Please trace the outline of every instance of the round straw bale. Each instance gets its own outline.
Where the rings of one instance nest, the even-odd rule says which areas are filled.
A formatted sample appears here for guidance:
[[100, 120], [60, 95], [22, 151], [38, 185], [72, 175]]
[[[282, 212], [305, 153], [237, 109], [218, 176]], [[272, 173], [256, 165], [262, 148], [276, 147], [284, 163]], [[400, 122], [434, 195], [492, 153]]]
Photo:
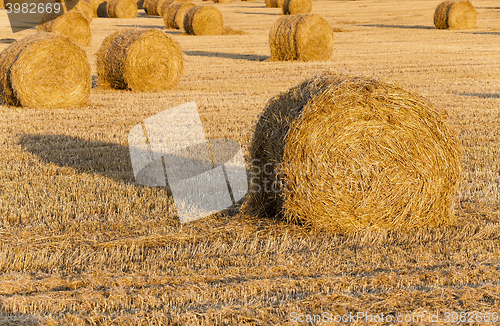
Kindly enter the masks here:
[[90, 0], [89, 4], [92, 10], [92, 13], [94, 18], [100, 17], [102, 18], [109, 17], [107, 11], [107, 0]]
[[266, 6], [272, 8], [276, 8], [281, 7], [279, 8], [283, 7], [283, 1], [285, 0], [265, 0]]
[[477, 17], [475, 9], [470, 1], [445, 1], [438, 5], [434, 13], [434, 24], [437, 29], [468, 29], [476, 27]]
[[92, 9], [89, 4], [85, 2], [80, 0], [76, 5], [72, 10], [74, 10], [78, 11], [87, 19], [89, 23], [92, 21], [93, 16]]
[[164, 16], [164, 23], [167, 28], [172, 28], [179, 29], [184, 28], [184, 19], [187, 13], [191, 8], [195, 6], [195, 4], [187, 2], [188, 3], [173, 3], [168, 7], [166, 12]]
[[157, 4], [157, 10], [160, 16], [162, 17], [166, 14], [168, 6], [171, 4], [176, 3], [181, 1], [173, 0], [159, 0]]
[[173, 88], [179, 80], [183, 72], [184, 66], [184, 58], [179, 45], [166, 34], [157, 29], [126, 28], [118, 31], [105, 38], [97, 54], [97, 68], [99, 83], [103, 88], [129, 89], [133, 91], [161, 91]]
[[320, 61], [329, 59], [333, 52], [334, 40], [333, 31], [330, 25], [320, 16], [311, 14], [307, 15], [298, 15], [284, 16], [278, 19], [271, 28], [269, 36], [269, 41], [271, 52], [271, 61], [281, 60]]
[[92, 82], [90, 66], [85, 52], [73, 42], [69, 38], [50, 33], [38, 33], [22, 39], [12, 44], [0, 54], [0, 94], [5, 104], [11, 106], [20, 106], [36, 108], [53, 108], [82, 106], [88, 104]]
[[158, 6], [159, 0], [145, 0], [144, 5], [143, 3], [146, 12], [150, 15], [155, 16], [159, 16], [158, 10]]
[[144, 0], [139, 0], [135, 3], [137, 4], [137, 8], [140, 9], [144, 9], [143, 3], [144, 5]]
[[306, 14], [311, 12], [312, 8], [312, 4], [311, 0], [284, 0], [282, 6], [282, 10], [283, 14], [287, 15], [302, 14]]
[[[75, 11], [72, 10], [62, 15], [55, 14], [53, 13], [47, 14], [42, 18], [42, 22], [45, 22], [37, 26], [37, 30], [40, 31], [49, 32], [67, 36], [79, 46], [88, 46], [91, 39], [91, 33], [89, 21], [85, 18], [81, 12], [77, 10]], [[51, 17], [57, 17], [55, 19]]]
[[138, 9], [135, 0], [109, 0], [107, 7], [107, 11], [110, 18], [136, 18]]
[[231, 0], [213, 0], [214, 3], [230, 3], [233, 1]]
[[308, 226], [340, 232], [346, 232], [369, 228], [392, 230], [441, 225], [453, 221], [453, 198], [460, 175], [460, 150], [456, 137], [445, 123], [445, 114], [423, 99], [398, 87], [367, 78], [333, 74], [328, 72], [310, 79], [271, 99], [258, 121], [250, 150], [252, 166], [249, 196], [243, 209], [246, 213], [259, 216], [279, 216], [288, 221], [299, 222]]
[[191, 35], [220, 35], [223, 33], [224, 27], [223, 17], [220, 11], [216, 8], [212, 6], [203, 6], [197, 5], [188, 10], [184, 18], [184, 28], [187, 33]]

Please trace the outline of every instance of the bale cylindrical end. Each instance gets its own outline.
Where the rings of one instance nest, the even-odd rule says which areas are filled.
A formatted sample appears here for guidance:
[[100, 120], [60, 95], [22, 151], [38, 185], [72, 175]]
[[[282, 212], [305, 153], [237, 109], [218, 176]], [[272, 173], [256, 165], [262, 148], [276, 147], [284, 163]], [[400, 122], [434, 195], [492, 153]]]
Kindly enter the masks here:
[[249, 195], [242, 211], [250, 215], [280, 217], [290, 222], [300, 222], [307, 226], [335, 232], [351, 232], [366, 228], [390, 230], [402, 230], [420, 227], [445, 225], [454, 221], [453, 206], [460, 174], [460, 150], [456, 136], [446, 124], [445, 114], [419, 96], [392, 85], [364, 77], [340, 75], [327, 72], [310, 79], [271, 99], [258, 121], [250, 149], [251, 163]]

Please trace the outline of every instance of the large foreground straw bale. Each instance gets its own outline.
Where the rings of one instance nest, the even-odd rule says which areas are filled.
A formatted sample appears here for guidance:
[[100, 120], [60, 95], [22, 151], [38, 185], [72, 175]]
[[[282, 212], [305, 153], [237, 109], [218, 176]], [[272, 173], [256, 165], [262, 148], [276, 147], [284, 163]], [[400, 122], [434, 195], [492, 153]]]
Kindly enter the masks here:
[[180, 46], [166, 34], [157, 29], [131, 29], [127, 28], [114, 32], [104, 40], [97, 54], [97, 69], [100, 86], [105, 88], [128, 89], [135, 91], [161, 91], [173, 88], [179, 80], [183, 72], [184, 66], [184, 59]]
[[277, 213], [287, 221], [300, 222], [308, 226], [340, 232], [353, 231], [368, 227], [392, 230], [447, 224], [453, 220], [453, 199], [460, 173], [459, 158], [460, 152], [456, 138], [445, 123], [445, 114], [421, 98], [398, 87], [363, 77], [340, 75], [327, 72], [308, 80], [273, 98], [269, 101], [257, 124], [250, 150], [252, 161], [251, 187], [243, 210], [250, 214], [275, 217]]
[[330, 25], [321, 16], [311, 15], [300, 15], [284, 16], [278, 19], [271, 28], [269, 36], [269, 41], [271, 52], [271, 61], [282, 60], [290, 60], [313, 61], [328, 60], [331, 56], [333, 52], [334, 40], [333, 31]]
[[92, 13], [94, 18], [100, 17], [102, 18], [109, 17], [107, 11], [108, 0], [90, 0], [89, 4], [92, 10]]
[[41, 24], [36, 27], [38, 31], [50, 32], [69, 37], [73, 41], [80, 46], [88, 46], [91, 39], [91, 33], [89, 21], [85, 18], [81, 12], [77, 10], [72, 10], [62, 15], [52, 13], [44, 16]]
[[172, 28], [179, 29], [184, 28], [184, 20], [188, 11], [196, 5], [189, 2], [183, 3], [174, 3], [169, 6], [164, 16], [164, 23], [167, 28]]
[[312, 9], [312, 4], [311, 0], [284, 0], [282, 6], [282, 10], [283, 14], [287, 15], [304, 14], [310, 13]]
[[197, 5], [188, 10], [184, 18], [184, 29], [188, 34], [193, 35], [220, 35], [223, 33], [224, 27], [223, 17], [220, 11], [216, 8], [212, 6], [203, 6]]
[[12, 106], [21, 106], [37, 108], [48, 108], [73, 107], [86, 105], [89, 99], [91, 86], [91, 72], [89, 63], [85, 52], [68, 38], [51, 33], [37, 33], [37, 34], [24, 38], [12, 44], [0, 54], [0, 94], [5, 104]]
[[107, 6], [107, 10], [109, 17], [114, 18], [136, 18], [138, 10], [136, 0], [109, 0]]
[[468, 29], [475, 28], [477, 20], [475, 8], [470, 1], [445, 1], [438, 5], [434, 13], [434, 24], [437, 29]]

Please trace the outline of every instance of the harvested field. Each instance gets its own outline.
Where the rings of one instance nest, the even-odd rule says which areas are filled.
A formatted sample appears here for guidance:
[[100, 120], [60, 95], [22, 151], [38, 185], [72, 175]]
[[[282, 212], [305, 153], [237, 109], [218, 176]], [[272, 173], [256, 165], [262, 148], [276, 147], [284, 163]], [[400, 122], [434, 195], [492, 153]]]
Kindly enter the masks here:
[[[246, 33], [242, 35], [194, 36], [165, 28], [163, 19], [140, 12], [135, 19], [94, 18], [91, 23], [92, 39], [85, 49], [95, 82], [87, 108], [42, 109], [0, 106], [0, 288], [0, 324], [39, 325], [301, 325], [292, 318], [325, 312], [337, 315], [361, 313], [426, 317], [439, 312], [439, 322], [431, 325], [445, 325], [446, 312], [500, 313], [500, 193], [500, 28], [500, 7], [496, 0], [476, 0], [477, 28], [464, 30], [437, 30], [432, 19], [439, 1], [419, 0], [314, 1], [311, 13], [322, 16], [334, 30], [335, 44], [332, 57], [327, 62], [266, 61], [270, 56], [269, 29], [281, 15], [281, 8], [267, 8], [264, 1], [234, 1], [229, 4], [217, 4], [226, 25]], [[256, 122], [270, 98], [327, 69], [393, 83], [421, 96], [448, 113], [447, 124], [455, 130], [461, 146], [461, 178], [454, 207], [457, 222], [450, 226], [399, 232], [365, 230], [344, 234], [330, 233], [283, 221], [240, 214], [239, 207], [180, 226], [166, 189], [136, 185], [128, 152], [128, 131], [144, 119], [172, 107], [196, 100], [207, 139], [224, 138], [238, 140], [247, 159]], [[185, 55], [184, 73], [175, 89], [152, 94], [98, 88], [95, 54], [105, 37], [124, 27], [160, 28], [179, 44]], [[0, 10], [0, 52], [21, 38], [37, 33], [34, 29], [11, 34], [5, 10]], [[363, 318], [357, 325], [374, 325]], [[200, 0], [194, 1], [198, 5], [208, 5]]]

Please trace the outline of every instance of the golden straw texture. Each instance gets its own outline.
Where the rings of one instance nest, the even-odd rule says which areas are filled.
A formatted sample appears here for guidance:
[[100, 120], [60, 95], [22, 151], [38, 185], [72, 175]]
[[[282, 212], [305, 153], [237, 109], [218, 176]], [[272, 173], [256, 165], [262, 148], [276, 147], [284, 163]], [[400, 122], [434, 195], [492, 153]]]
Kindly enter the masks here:
[[144, 4], [143, 5], [145, 9], [146, 12], [150, 15], [155, 16], [159, 16], [158, 7], [159, 0], [145, 0]]
[[398, 87], [368, 78], [335, 74], [331, 72], [325, 72], [294, 87], [269, 101], [257, 124], [250, 150], [252, 167], [249, 197], [243, 208], [244, 212], [259, 216], [280, 216], [289, 222], [299, 222], [311, 227], [337, 232], [348, 232], [368, 228], [391, 230], [403, 230], [417, 227], [445, 225], [453, 221], [453, 199], [460, 176], [460, 149], [455, 135], [445, 123], [445, 114], [422, 98]]
[[187, 33], [191, 35], [220, 35], [223, 33], [224, 27], [223, 17], [220, 11], [216, 8], [212, 6], [204, 6], [196, 5], [189, 10], [186, 14], [184, 18], [184, 28]]
[[311, 0], [284, 0], [282, 6], [282, 10], [283, 14], [287, 15], [302, 14], [306, 14], [311, 12], [312, 8], [312, 4]]
[[195, 6], [195, 4], [187, 2], [188, 3], [173, 3], [167, 8], [166, 12], [163, 17], [165, 25], [168, 28], [179, 29], [184, 28], [184, 19], [187, 13], [191, 8]]
[[137, 4], [135, 0], [109, 0], [107, 6], [107, 10], [109, 17], [114, 18], [136, 18], [138, 9]]
[[477, 19], [477, 15], [475, 9], [470, 1], [445, 1], [438, 5], [434, 13], [434, 24], [437, 29], [470, 29], [476, 27]]
[[166, 34], [157, 29], [142, 29], [128, 28], [114, 32], [104, 40], [97, 54], [97, 69], [100, 86], [104, 88], [129, 89], [133, 91], [161, 91], [173, 88], [178, 82], [183, 73], [184, 65], [184, 59], [180, 46]]
[[47, 14], [41, 21], [48, 21], [37, 26], [37, 30], [40, 31], [55, 33], [61, 35], [67, 36], [79, 46], [88, 46], [91, 39], [91, 33], [89, 21], [85, 18], [81, 12], [77, 10], [72, 10], [62, 15], [61, 15], [54, 19], [50, 18], [54, 16], [55, 18], [57, 14]]
[[280, 17], [271, 28], [269, 36], [269, 41], [271, 52], [271, 60], [274, 61], [280, 60], [284, 61], [288, 60], [315, 61], [328, 60], [333, 53], [334, 41], [333, 31], [330, 25], [320, 16], [310, 14], [308, 15], [293, 15]]
[[20, 106], [38, 108], [55, 108], [84, 106], [88, 103], [92, 81], [90, 66], [85, 52], [68, 38], [51, 33], [37, 33], [37, 34], [24, 38], [12, 44], [0, 54], [0, 94], [5, 104], [11, 106]]

